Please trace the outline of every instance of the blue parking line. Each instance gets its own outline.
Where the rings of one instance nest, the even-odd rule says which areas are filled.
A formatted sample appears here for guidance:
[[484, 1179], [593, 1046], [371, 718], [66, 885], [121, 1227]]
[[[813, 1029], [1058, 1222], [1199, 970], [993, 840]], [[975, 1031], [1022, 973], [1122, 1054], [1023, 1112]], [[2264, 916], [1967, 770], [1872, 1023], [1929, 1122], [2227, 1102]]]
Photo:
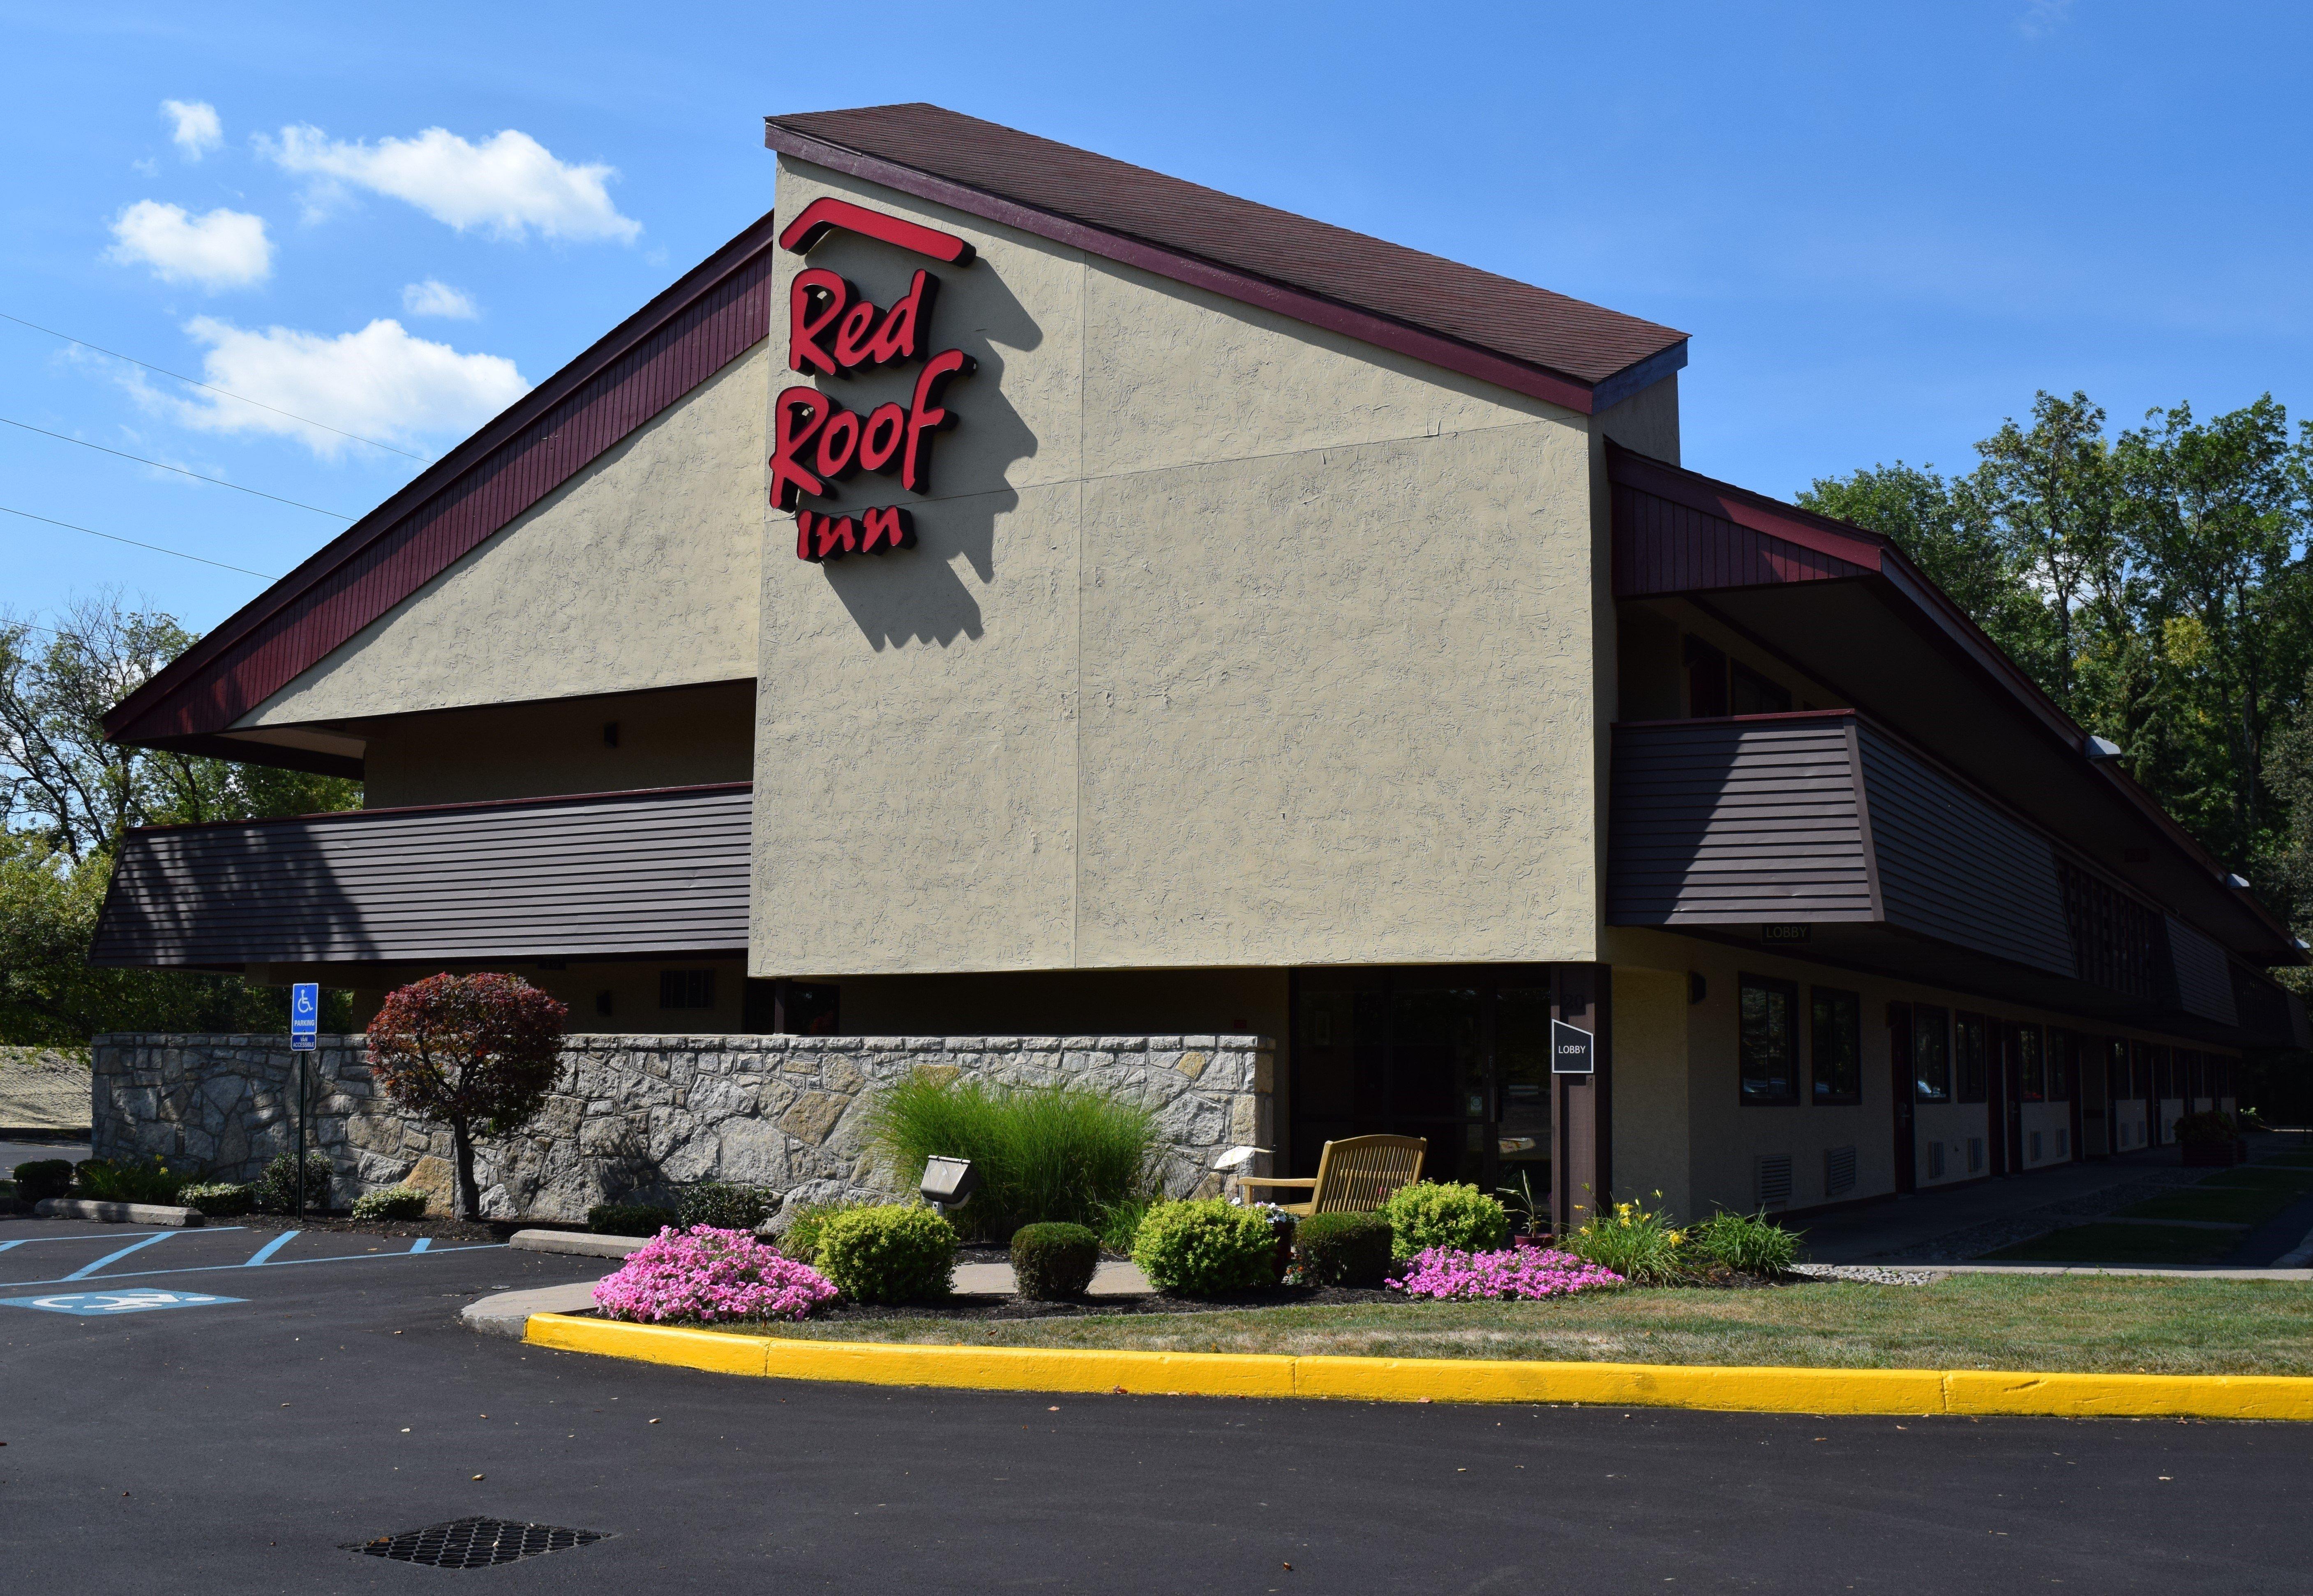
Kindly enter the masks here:
[[284, 1232], [267, 1243], [247, 1260], [243, 1267], [257, 1267], [266, 1263], [288, 1242], [303, 1232], [297, 1230], [291, 1230]]
[[415, 1241], [409, 1250], [409, 1253], [414, 1254], [422, 1253], [430, 1250], [431, 1242], [431, 1237], [420, 1237]]
[[[427, 1250], [424, 1253], [369, 1253], [312, 1258], [285, 1259], [257, 1266], [268, 1269], [308, 1264], [346, 1261], [382, 1261], [406, 1258], [415, 1256], [439, 1257], [460, 1251], [503, 1248], [505, 1243], [488, 1243]], [[191, 1273], [201, 1273], [249, 1268], [251, 1265], [245, 1263], [212, 1266], [189, 1266], [173, 1269], [130, 1271], [105, 1277], [107, 1281]], [[82, 1278], [83, 1273], [44, 1280], [0, 1282], [0, 1288], [59, 1284]]]
[[61, 1278], [65, 1281], [75, 1281], [89, 1277], [106, 1266], [131, 1254], [165, 1241], [178, 1232], [171, 1231], [164, 1231], [154, 1234], [98, 1259], [70, 1275]]
[[[0, 1250], [6, 1250], [22, 1245], [38, 1242], [68, 1242], [122, 1238], [90, 1232], [75, 1232], [66, 1234], [42, 1235], [18, 1238], [0, 1242]], [[246, 1229], [242, 1226], [207, 1225], [197, 1228], [207, 1234]], [[130, 1233], [127, 1239], [177, 1233], [173, 1229], [152, 1232]]]

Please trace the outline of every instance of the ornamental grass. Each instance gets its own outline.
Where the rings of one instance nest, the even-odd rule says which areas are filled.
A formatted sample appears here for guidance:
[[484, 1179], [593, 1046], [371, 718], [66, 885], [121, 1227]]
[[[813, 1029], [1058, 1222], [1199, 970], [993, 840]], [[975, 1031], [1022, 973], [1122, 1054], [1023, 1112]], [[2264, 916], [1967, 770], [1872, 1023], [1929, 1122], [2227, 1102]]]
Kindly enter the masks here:
[[708, 1324], [734, 1320], [803, 1320], [817, 1306], [836, 1298], [837, 1288], [814, 1269], [785, 1258], [745, 1232], [699, 1225], [682, 1232], [669, 1227], [629, 1256], [623, 1267], [597, 1284], [593, 1297], [605, 1318], [646, 1323], [693, 1322]]
[[1417, 1253], [1387, 1285], [1405, 1295], [1438, 1301], [1535, 1300], [1571, 1295], [1583, 1291], [1626, 1285], [1623, 1276], [1567, 1252], [1534, 1248], [1477, 1252], [1432, 1247]]

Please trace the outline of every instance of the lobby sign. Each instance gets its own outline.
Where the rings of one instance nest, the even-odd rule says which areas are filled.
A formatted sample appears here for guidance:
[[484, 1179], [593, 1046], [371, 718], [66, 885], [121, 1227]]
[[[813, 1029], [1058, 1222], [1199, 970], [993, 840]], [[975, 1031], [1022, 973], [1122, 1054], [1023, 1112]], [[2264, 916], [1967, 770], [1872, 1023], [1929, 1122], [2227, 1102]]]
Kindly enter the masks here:
[[[897, 478], [900, 487], [919, 495], [930, 492], [932, 441], [957, 420], [942, 400], [950, 381], [972, 375], [976, 364], [959, 348], [933, 352], [929, 327], [941, 280], [924, 268], [915, 269], [908, 288], [887, 307], [878, 306], [835, 271], [814, 267], [798, 272], [789, 286], [789, 367], [797, 373], [842, 381], [859, 372], [921, 362], [908, 404], [883, 403], [862, 416], [817, 387], [798, 384], [783, 389], [774, 402], [770, 494], [774, 508], [796, 515], [798, 558], [816, 564], [854, 553], [878, 554], [915, 546], [911, 512], [899, 505], [864, 506], [856, 515], [805, 507], [804, 499], [836, 499], [836, 487], [864, 472]], [[961, 269], [974, 259], [970, 243], [955, 236], [845, 201], [823, 197], [813, 203], [781, 235], [782, 247], [802, 255], [833, 230], [849, 231]]]
[[1595, 1038], [1593, 1033], [1554, 1019], [1551, 1023], [1552, 1052], [1552, 1074], [1589, 1075], [1595, 1073]]

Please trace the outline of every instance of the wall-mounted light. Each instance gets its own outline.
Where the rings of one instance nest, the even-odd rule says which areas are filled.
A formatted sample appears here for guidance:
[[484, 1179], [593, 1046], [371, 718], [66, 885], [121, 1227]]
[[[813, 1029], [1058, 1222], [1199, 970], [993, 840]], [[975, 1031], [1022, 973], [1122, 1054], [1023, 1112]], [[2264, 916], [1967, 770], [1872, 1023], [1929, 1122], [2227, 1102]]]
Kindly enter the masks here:
[[2225, 878], [2225, 883], [2228, 887], [2237, 890], [2247, 890], [2251, 885], [2248, 880], [2238, 873], [2229, 873]]
[[2107, 739], [2098, 736], [2089, 736], [2084, 750], [2087, 758], [2092, 762], [2099, 763], [2119, 759], [2123, 751], [2118, 744]]

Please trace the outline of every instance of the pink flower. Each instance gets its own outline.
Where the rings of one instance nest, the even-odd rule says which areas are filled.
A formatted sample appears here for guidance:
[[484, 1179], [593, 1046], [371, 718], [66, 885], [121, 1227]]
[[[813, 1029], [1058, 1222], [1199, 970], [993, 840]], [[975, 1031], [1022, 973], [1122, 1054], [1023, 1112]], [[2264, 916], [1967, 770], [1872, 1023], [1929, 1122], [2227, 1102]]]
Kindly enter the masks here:
[[1627, 1283], [1619, 1275], [1564, 1252], [1536, 1249], [1473, 1253], [1433, 1247], [1403, 1262], [1387, 1285], [1410, 1296], [1442, 1300], [1536, 1300]]
[[745, 1232], [699, 1225], [684, 1232], [669, 1227], [629, 1255], [620, 1268], [597, 1284], [594, 1295], [598, 1309], [608, 1318], [651, 1323], [682, 1321], [704, 1323], [743, 1319], [805, 1319], [814, 1307], [839, 1294], [830, 1281], [807, 1266], [787, 1259]]

